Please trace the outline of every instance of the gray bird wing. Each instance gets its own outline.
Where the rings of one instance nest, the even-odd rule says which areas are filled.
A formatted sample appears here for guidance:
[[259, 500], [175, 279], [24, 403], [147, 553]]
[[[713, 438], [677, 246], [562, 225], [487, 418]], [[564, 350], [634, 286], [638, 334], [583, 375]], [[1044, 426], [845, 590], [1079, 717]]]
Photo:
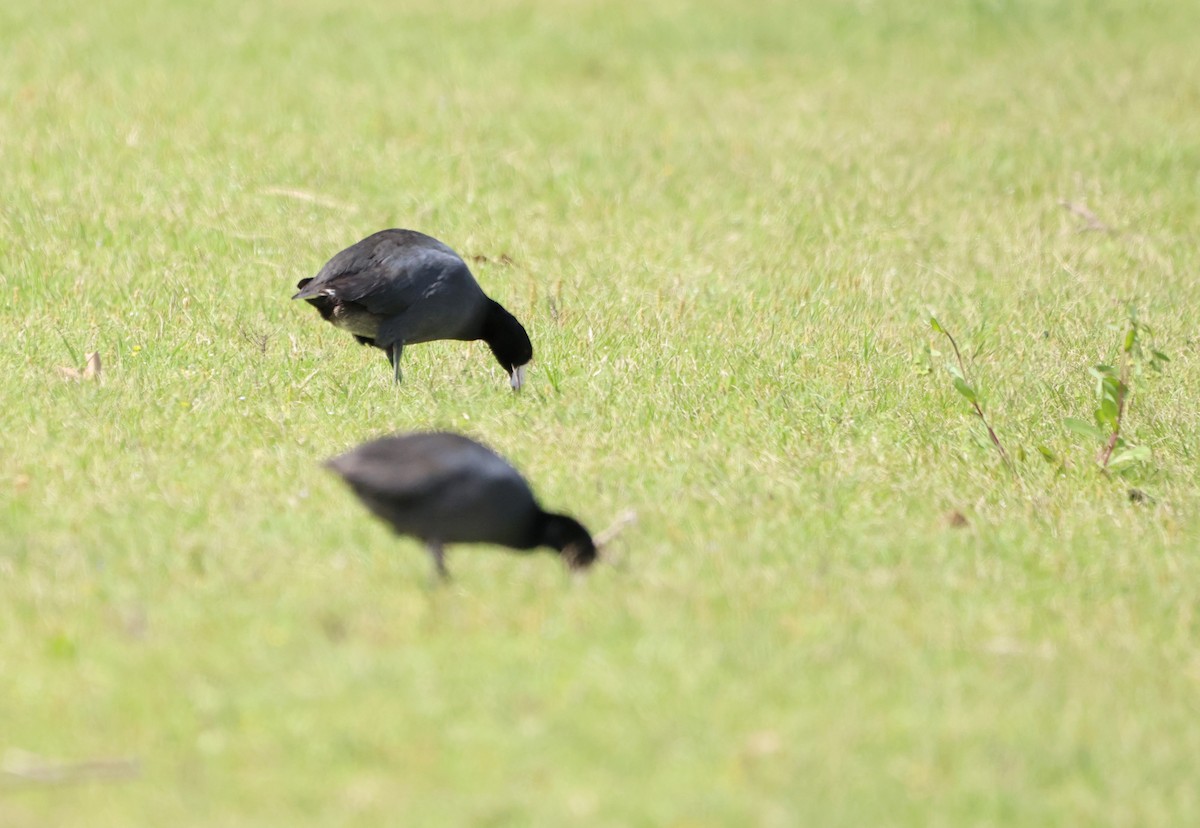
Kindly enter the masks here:
[[300, 298], [328, 292], [340, 302], [356, 302], [365, 306], [372, 314], [390, 315], [402, 312], [424, 296], [447, 282], [450, 277], [465, 266], [458, 257], [427, 248], [406, 249], [393, 244], [381, 244], [364, 254], [351, 248], [335, 256], [299, 294]]
[[461, 436], [450, 434], [414, 435], [400, 440], [386, 438], [367, 444], [330, 460], [329, 465], [353, 485], [381, 497], [399, 500], [432, 498], [452, 489], [460, 493], [457, 499], [467, 506], [478, 498], [486, 497], [491, 489], [498, 488], [510, 492], [523, 489], [532, 501], [532, 493], [519, 473], [506, 461], [488, 449]]
[[[463, 260], [450, 248], [434, 239], [412, 231], [390, 230], [375, 234], [335, 255], [310, 282], [303, 285], [294, 298], [306, 298], [327, 295], [339, 302], [352, 302], [363, 306], [368, 312], [395, 321], [380, 333], [376, 343], [386, 345], [397, 339], [412, 342], [454, 337], [468, 328], [484, 307], [485, 297]], [[407, 319], [399, 318], [418, 302], [424, 306], [420, 316]]]

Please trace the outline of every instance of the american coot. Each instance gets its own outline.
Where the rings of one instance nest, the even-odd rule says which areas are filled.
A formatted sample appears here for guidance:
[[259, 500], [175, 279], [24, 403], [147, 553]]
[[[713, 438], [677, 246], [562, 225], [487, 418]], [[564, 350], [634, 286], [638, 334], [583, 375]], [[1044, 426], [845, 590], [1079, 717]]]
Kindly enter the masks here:
[[314, 278], [301, 279], [293, 299], [306, 299], [328, 322], [351, 333], [359, 343], [384, 349], [393, 367], [396, 383], [401, 381], [400, 358], [405, 345], [437, 340], [484, 340], [507, 373], [514, 391], [523, 385], [526, 364], [532, 359], [532, 345], [522, 324], [498, 303], [486, 296], [460, 256], [440, 241], [416, 231], [392, 228], [374, 234], [335, 255]]
[[598, 555], [590, 533], [572, 517], [542, 511], [526, 481], [506, 460], [480, 444], [456, 433], [434, 432], [381, 437], [327, 461], [326, 465], [340, 474], [369, 509], [401, 535], [409, 535], [425, 541], [439, 576], [448, 577], [444, 560], [443, 543], [489, 543], [527, 551], [542, 546], [558, 551], [572, 570], [589, 567]]

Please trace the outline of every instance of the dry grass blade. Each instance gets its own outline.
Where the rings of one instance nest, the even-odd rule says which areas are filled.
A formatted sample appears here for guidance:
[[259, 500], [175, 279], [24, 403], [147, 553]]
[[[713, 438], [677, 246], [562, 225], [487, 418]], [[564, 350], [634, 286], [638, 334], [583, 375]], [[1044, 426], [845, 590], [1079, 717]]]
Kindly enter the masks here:
[[1085, 231], [1094, 231], [1110, 233], [1114, 232], [1112, 227], [1103, 221], [1093, 212], [1084, 205], [1064, 199], [1059, 202], [1061, 206], [1069, 212], [1085, 221], [1087, 226], [1082, 229]]
[[84, 370], [82, 376], [85, 379], [95, 379], [99, 378], [102, 369], [101, 360], [99, 352], [92, 352], [88, 354]]
[[54, 785], [75, 784], [98, 781], [114, 781], [134, 778], [140, 775], [140, 763], [138, 759], [125, 757], [103, 758], [72, 762], [53, 762], [23, 751], [10, 751], [5, 757], [0, 772], [6, 786], [15, 786], [24, 784], [37, 785]]
[[625, 527], [637, 521], [637, 513], [631, 509], [627, 509], [617, 516], [613, 523], [593, 537], [593, 542], [598, 549], [602, 549], [614, 540], [623, 531]]
[[76, 368], [67, 366], [60, 366], [56, 369], [59, 375], [65, 380], [73, 381], [88, 380], [94, 380], [100, 377], [102, 366], [99, 352], [90, 352], [87, 356], [85, 365], [82, 371]]
[[358, 206], [318, 194], [299, 189], [282, 187], [266, 187], [261, 192], [266, 195], [278, 196], [302, 201], [328, 208], [345, 211], [351, 214], [358, 212]]

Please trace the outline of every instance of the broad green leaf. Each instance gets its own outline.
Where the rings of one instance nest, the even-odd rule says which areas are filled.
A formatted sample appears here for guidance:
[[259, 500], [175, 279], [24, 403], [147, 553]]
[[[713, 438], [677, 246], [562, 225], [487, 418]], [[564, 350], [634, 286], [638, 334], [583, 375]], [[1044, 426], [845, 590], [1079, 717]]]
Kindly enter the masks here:
[[930, 325], [935, 332], [941, 333], [945, 333], [945, 331], [938, 321], [932, 314], [929, 318]]
[[1107, 437], [1102, 430], [1087, 422], [1080, 419], [1067, 417], [1063, 421], [1063, 425], [1069, 430], [1086, 437], [1097, 440], [1103, 440]]
[[1038, 445], [1037, 450], [1046, 461], [1053, 464], [1058, 462], [1058, 458], [1049, 448], [1044, 445]]
[[1108, 464], [1108, 468], [1118, 468], [1136, 463], [1144, 463], [1152, 461], [1152, 453], [1147, 446], [1135, 446], [1116, 451], [1112, 456]]
[[1125, 353], [1131, 352], [1137, 339], [1137, 330], [1136, 326], [1131, 326], [1126, 334], [1124, 342], [1124, 349]]
[[954, 386], [959, 393], [969, 401], [978, 404], [978, 399], [976, 393], [973, 388], [964, 381], [960, 376], [956, 376], [953, 380]]
[[1102, 423], [1115, 426], [1118, 420], [1119, 412], [1118, 406], [1116, 400], [1107, 396], [1101, 402], [1097, 416], [1101, 419]]

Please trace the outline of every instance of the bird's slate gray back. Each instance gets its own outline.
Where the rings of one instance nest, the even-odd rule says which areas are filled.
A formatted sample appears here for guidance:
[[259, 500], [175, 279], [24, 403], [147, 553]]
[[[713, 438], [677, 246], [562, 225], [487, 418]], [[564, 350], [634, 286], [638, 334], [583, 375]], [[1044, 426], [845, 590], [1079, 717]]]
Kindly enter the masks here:
[[521, 475], [505, 460], [488, 449], [460, 435], [447, 433], [409, 435], [402, 440], [386, 438], [369, 443], [329, 461], [373, 512], [391, 524], [400, 533], [447, 543], [493, 543], [520, 549], [532, 548], [536, 543], [535, 524], [540, 511], [533, 494]]
[[[383, 319], [375, 339], [376, 346], [385, 347], [398, 340], [409, 345], [439, 339], [474, 339], [486, 309], [487, 298], [464, 262], [450, 247], [431, 237], [411, 230], [385, 230], [368, 237], [334, 256], [296, 296], [306, 299], [332, 287], [339, 302], [354, 302]], [[409, 309], [420, 304], [420, 314], [405, 314]]]

